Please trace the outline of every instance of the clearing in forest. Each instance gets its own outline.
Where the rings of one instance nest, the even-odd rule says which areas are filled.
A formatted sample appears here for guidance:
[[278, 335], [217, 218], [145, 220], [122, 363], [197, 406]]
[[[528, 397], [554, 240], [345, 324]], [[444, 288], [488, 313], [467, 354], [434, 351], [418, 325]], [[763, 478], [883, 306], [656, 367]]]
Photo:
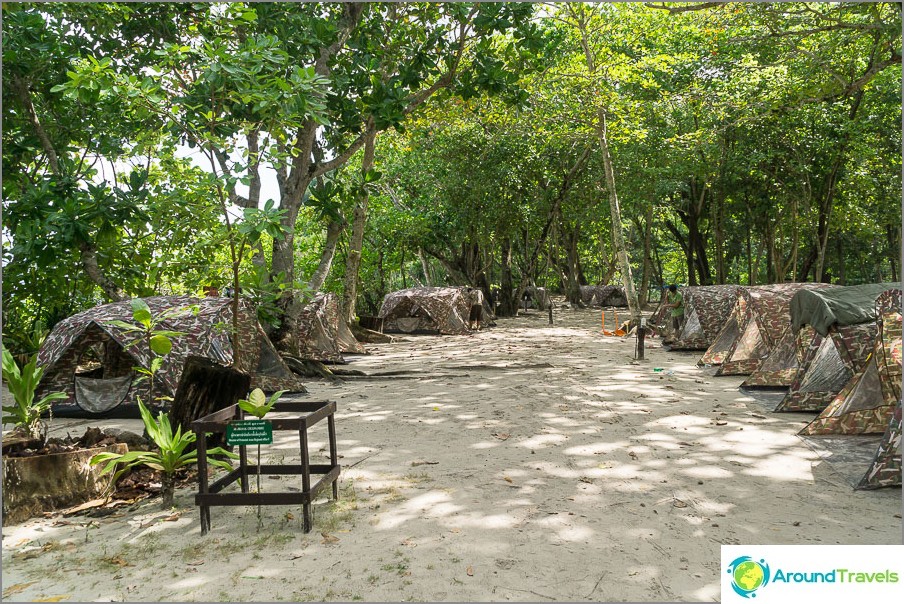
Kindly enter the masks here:
[[[340, 500], [316, 505], [313, 533], [302, 534], [300, 510], [265, 506], [260, 528], [256, 508], [212, 508], [212, 532], [202, 538], [191, 488], [177, 491], [175, 511], [161, 511], [154, 500], [99, 518], [80, 516], [40, 519], [3, 529], [3, 596], [10, 601], [63, 596], [70, 600], [266, 601], [281, 600], [531, 600], [719, 600], [720, 544], [889, 544], [901, 542], [900, 490], [854, 491], [850, 484], [867, 465], [842, 454], [847, 463], [828, 463], [826, 451], [811, 447], [795, 434], [813, 415], [771, 413], [764, 404], [737, 390], [744, 377], [713, 378], [712, 370], [694, 366], [699, 353], [666, 352], [649, 341], [645, 361], [632, 363], [634, 340], [601, 336], [598, 311], [557, 309], [552, 327], [543, 313], [498, 320], [498, 326], [469, 336], [405, 336], [393, 344], [369, 346], [370, 355], [354, 358], [351, 367], [370, 374], [341, 382], [309, 381], [310, 399], [338, 401], [337, 426], [342, 467]], [[273, 461], [290, 461], [297, 444], [279, 441], [266, 451]], [[325, 427], [311, 433], [314, 461], [327, 456]], [[285, 478], [264, 480], [263, 490], [288, 487]], [[59, 420], [53, 431], [83, 430]]]

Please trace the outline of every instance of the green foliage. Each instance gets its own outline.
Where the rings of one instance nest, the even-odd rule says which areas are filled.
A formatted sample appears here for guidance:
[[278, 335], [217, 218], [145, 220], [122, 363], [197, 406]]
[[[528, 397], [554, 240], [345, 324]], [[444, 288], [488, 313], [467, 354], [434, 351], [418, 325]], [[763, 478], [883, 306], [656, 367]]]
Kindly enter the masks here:
[[256, 388], [248, 394], [248, 399], [240, 399], [238, 402], [239, 407], [247, 413], [261, 419], [270, 411], [271, 411], [281, 396], [286, 391], [279, 391], [273, 394], [268, 401], [264, 392], [260, 388]]
[[14, 424], [16, 430], [31, 438], [37, 439], [42, 437], [42, 427], [41, 416], [50, 410], [52, 401], [67, 398], [66, 394], [62, 392], [51, 393], [35, 401], [35, 391], [44, 373], [44, 367], [37, 367], [37, 355], [32, 356], [26, 365], [20, 369], [12, 355], [6, 347], [2, 345], [2, 377], [12, 395], [14, 404], [2, 407], [4, 424]]
[[[91, 465], [105, 464], [101, 472], [101, 476], [110, 472], [119, 467], [113, 475], [113, 484], [126, 472], [135, 466], [145, 466], [159, 471], [168, 476], [172, 476], [178, 469], [198, 463], [197, 449], [185, 450], [196, 441], [196, 433], [188, 431], [183, 433], [181, 427], [177, 427], [174, 433], [168, 415], [161, 410], [156, 419], [139, 399], [138, 404], [146, 432], [158, 450], [154, 451], [130, 451], [124, 454], [109, 452], [100, 453], [92, 457], [90, 461]], [[238, 459], [237, 455], [219, 447], [208, 449], [207, 463], [228, 470], [233, 469], [228, 461], [210, 457], [214, 455], [225, 456], [231, 459]]]

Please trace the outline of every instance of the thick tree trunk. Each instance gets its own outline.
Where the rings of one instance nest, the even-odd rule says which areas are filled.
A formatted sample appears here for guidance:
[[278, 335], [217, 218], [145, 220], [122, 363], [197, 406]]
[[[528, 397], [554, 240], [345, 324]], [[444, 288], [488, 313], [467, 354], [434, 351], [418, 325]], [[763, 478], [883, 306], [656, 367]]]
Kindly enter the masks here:
[[[348, 323], [353, 323], [356, 312], [357, 286], [359, 267], [360, 267], [369, 198], [369, 192], [367, 186], [362, 186], [355, 207], [353, 215], [352, 232], [346, 265], [343, 300], [343, 315]], [[368, 126], [364, 147], [365, 149], [361, 167], [362, 183], [366, 174], [373, 168], [374, 162], [376, 129], [372, 122]]]

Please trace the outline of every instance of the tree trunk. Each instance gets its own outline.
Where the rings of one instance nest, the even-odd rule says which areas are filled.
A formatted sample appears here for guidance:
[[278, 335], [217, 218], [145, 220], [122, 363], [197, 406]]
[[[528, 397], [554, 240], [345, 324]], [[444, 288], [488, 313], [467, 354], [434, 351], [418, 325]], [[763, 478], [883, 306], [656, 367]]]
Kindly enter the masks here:
[[652, 268], [651, 247], [652, 226], [653, 218], [653, 205], [651, 202], [647, 207], [645, 212], [643, 266], [641, 281], [641, 290], [638, 297], [638, 302], [640, 307], [645, 306], [648, 302]]
[[418, 255], [424, 275], [425, 284], [428, 288], [432, 286], [432, 279], [430, 273], [429, 266], [423, 252], [423, 249], [419, 247], [417, 251]]
[[357, 285], [359, 268], [360, 267], [369, 198], [368, 187], [364, 184], [365, 176], [372, 168], [374, 163], [376, 128], [371, 121], [368, 125], [364, 154], [361, 170], [362, 178], [362, 184], [355, 207], [353, 216], [352, 233], [349, 245], [344, 284], [343, 305], [343, 315], [348, 323], [352, 323], [356, 313]]
[[98, 264], [96, 250], [94, 246], [83, 241], [80, 247], [80, 257], [83, 268], [91, 281], [98, 285], [109, 298], [113, 301], [121, 301], [128, 298], [118, 285], [106, 276]]
[[518, 301], [515, 296], [513, 275], [512, 270], [512, 242], [509, 237], [505, 237], [502, 242], [501, 249], [502, 260], [501, 263], [501, 270], [500, 289], [498, 299], [499, 304], [497, 312], [498, 316], [509, 317], [517, 316], [518, 308]]
[[319, 291], [322, 287], [330, 271], [334, 259], [338, 241], [344, 226], [344, 225], [331, 219], [327, 226], [326, 239], [318, 268], [314, 272], [309, 281], [308, 286], [313, 291]]
[[626, 296], [634, 325], [640, 325], [641, 314], [634, 285], [630, 262], [625, 243], [621, 219], [621, 215], [614, 174], [608, 143], [607, 132], [606, 114], [602, 108], [598, 108], [598, 133], [601, 143], [607, 189], [609, 194], [609, 201], [612, 226], [613, 244], [618, 256]]
[[[608, 192], [612, 229], [613, 244], [619, 260], [625, 292], [633, 322], [636, 326], [640, 323], [641, 313], [634, 286], [629, 257], [626, 248], [614, 173], [608, 142], [607, 120], [606, 109], [602, 106], [598, 106], [596, 128], [602, 151], [606, 185]], [[594, 58], [589, 45], [586, 18], [582, 15], [577, 15], [577, 23], [581, 36], [581, 45], [584, 52], [588, 73], [592, 76], [596, 76], [597, 72]]]

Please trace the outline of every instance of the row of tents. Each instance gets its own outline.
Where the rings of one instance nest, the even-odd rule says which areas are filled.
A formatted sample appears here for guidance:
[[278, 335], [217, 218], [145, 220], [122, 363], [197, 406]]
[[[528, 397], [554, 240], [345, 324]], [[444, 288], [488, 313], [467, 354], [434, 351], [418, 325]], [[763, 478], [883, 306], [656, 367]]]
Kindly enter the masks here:
[[[46, 370], [36, 393], [38, 397], [58, 390], [68, 396], [55, 402], [51, 413], [61, 417], [138, 417], [137, 401], [155, 399], [176, 396], [184, 370], [191, 359], [233, 369], [250, 376], [251, 386], [273, 391], [305, 392], [302, 380], [289, 367], [259, 323], [254, 308], [244, 300], [239, 301], [236, 325], [233, 321], [233, 299], [222, 297], [157, 296], [144, 299], [154, 317], [165, 317], [155, 328], [180, 334], [172, 339], [173, 347], [150, 382], [134, 369], [149, 366], [153, 355], [147, 345], [136, 343], [135, 333], [127, 328], [132, 321], [131, 301], [109, 303], [76, 314], [56, 324], [38, 352], [38, 363]], [[467, 334], [490, 323], [493, 317], [481, 290], [465, 287], [443, 287], [435, 288], [413, 288], [387, 294], [378, 315], [386, 331], [412, 332], [425, 331], [446, 334]], [[341, 316], [337, 295], [318, 293], [301, 311], [298, 330], [290, 335], [292, 352], [298, 359], [331, 363], [345, 363], [344, 355], [366, 353]]]
[[[682, 287], [686, 318], [679, 334], [671, 334], [671, 350], [705, 350], [697, 364], [718, 367], [716, 375], [747, 375], [742, 387], [788, 389], [775, 411], [817, 413], [816, 418], [800, 431], [800, 435], [884, 434], [875, 459], [857, 488], [874, 488], [901, 484], [902, 294], [900, 284], [890, 283], [847, 286], [811, 283], [788, 283], [749, 287], [733, 285]], [[649, 322], [660, 329], [667, 327], [667, 309], [660, 307]]]

